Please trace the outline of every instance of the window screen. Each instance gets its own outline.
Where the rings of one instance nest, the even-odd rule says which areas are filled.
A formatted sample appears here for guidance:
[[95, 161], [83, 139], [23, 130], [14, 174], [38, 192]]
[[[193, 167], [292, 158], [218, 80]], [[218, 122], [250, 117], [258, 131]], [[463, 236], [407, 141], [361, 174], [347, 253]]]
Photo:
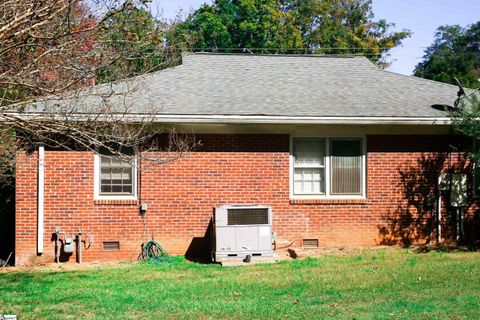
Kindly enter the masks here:
[[360, 139], [332, 139], [330, 149], [330, 167], [331, 194], [336, 195], [354, 195], [361, 194], [362, 186], [362, 144]]
[[325, 139], [311, 138], [299, 138], [293, 140], [294, 170], [294, 194], [325, 194]]

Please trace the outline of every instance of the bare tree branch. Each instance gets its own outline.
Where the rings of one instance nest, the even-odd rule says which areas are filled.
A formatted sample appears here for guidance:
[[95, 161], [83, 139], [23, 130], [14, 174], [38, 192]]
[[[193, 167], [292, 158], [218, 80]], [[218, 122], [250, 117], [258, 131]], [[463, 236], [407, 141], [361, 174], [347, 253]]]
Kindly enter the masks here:
[[[20, 149], [31, 149], [39, 142], [51, 148], [66, 150], [86, 150], [96, 152], [103, 150], [115, 157], [132, 158], [132, 153], [123, 150], [135, 150], [135, 156], [153, 165], [177, 159], [199, 145], [193, 134], [178, 134], [173, 130], [167, 132], [155, 123], [155, 116], [160, 111], [154, 106], [146, 106], [142, 113], [132, 109], [130, 98], [141, 83], [143, 74], [178, 64], [182, 54], [176, 45], [165, 45], [164, 34], [170, 26], [167, 22], [155, 20], [144, 5], [147, 1], [117, 0], [3, 0], [0, 4], [0, 179], [15, 175], [15, 154]], [[101, 86], [91, 87], [97, 81], [104, 82]]]

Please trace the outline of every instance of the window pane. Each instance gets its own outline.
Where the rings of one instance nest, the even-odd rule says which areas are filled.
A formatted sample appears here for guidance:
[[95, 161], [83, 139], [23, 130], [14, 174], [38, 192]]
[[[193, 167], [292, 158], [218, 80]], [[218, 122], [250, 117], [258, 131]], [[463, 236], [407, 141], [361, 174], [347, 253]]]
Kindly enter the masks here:
[[128, 186], [132, 185], [132, 180], [130, 179], [125, 179], [125, 177], [122, 181], [122, 183], [124, 186]]
[[122, 191], [122, 187], [117, 185], [113, 185], [112, 188], [112, 192], [115, 193], [121, 193]]
[[101, 159], [100, 164], [100, 193], [112, 193], [133, 194], [133, 161], [127, 161], [109, 156], [100, 156]]
[[101, 158], [101, 161], [102, 165], [105, 164], [107, 165], [111, 163], [111, 161], [110, 157], [103, 156], [99, 157]]
[[361, 194], [362, 174], [362, 148], [360, 139], [339, 139], [335, 140], [331, 140], [331, 174], [331, 194], [340, 194], [344, 195], [348, 194], [355, 195]]
[[109, 185], [102, 185], [101, 188], [101, 192], [103, 193], [107, 193], [112, 192], [111, 190], [111, 186]]
[[325, 186], [324, 181], [324, 168], [311, 168], [313, 169], [305, 168], [296, 168], [294, 171], [294, 194], [323, 194]]
[[306, 139], [293, 139], [293, 151], [295, 162], [295, 167], [324, 167], [325, 147], [325, 139], [304, 138]]
[[124, 168], [122, 171], [122, 178], [124, 181], [128, 181], [131, 180], [132, 176], [132, 168], [131, 166], [127, 168]]
[[102, 168], [101, 177], [102, 180], [110, 180], [111, 178], [111, 172], [109, 168]]
[[120, 159], [115, 158], [111, 158], [111, 165], [117, 167], [122, 166], [122, 165], [124, 161], [123, 161]]
[[120, 182], [112, 182], [117, 184], [120, 183], [121, 183], [122, 177], [122, 171], [124, 171], [120, 168], [112, 168], [111, 171], [111, 177], [112, 181], [118, 180]]

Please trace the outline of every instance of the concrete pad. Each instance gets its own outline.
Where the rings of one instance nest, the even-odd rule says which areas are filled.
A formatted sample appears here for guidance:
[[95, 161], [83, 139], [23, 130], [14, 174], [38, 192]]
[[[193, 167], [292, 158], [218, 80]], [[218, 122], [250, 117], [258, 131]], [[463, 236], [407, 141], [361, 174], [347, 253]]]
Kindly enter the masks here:
[[216, 262], [220, 264], [223, 266], [244, 266], [260, 264], [275, 263], [277, 263], [280, 259], [276, 256], [272, 256], [274, 257], [252, 257], [250, 262], [249, 263], [243, 262], [243, 258], [224, 258], [220, 260]]

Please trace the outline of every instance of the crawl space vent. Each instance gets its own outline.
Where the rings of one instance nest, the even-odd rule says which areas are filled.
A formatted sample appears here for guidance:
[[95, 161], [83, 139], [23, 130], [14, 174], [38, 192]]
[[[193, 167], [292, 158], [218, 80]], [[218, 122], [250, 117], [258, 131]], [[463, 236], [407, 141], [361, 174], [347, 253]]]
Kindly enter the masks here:
[[119, 250], [119, 242], [117, 241], [111, 241], [107, 242], [103, 242], [103, 250]]
[[319, 243], [318, 239], [303, 239], [302, 242], [302, 247], [307, 248], [317, 248], [319, 247]]
[[227, 209], [228, 219], [228, 225], [252, 225], [265, 224], [269, 224], [269, 212], [268, 208], [246, 208], [242, 209]]

